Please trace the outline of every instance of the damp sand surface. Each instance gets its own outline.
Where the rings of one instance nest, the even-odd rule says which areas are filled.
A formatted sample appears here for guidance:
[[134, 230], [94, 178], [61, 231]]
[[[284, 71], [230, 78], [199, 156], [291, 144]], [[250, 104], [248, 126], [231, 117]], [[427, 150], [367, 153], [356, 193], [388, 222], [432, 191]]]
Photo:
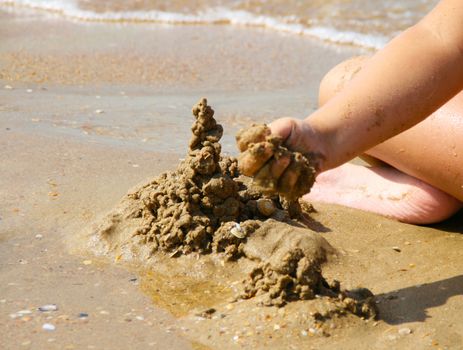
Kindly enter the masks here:
[[[261, 37], [270, 44], [264, 48], [266, 54], [276, 54], [271, 47], [294, 48], [290, 56], [304, 62], [303, 76], [309, 80], [290, 87], [274, 82], [267, 87], [246, 84], [246, 71], [232, 79], [225, 75], [228, 90], [211, 78], [196, 90], [183, 84], [167, 93], [155, 82], [144, 86], [141, 80], [108, 82], [100, 77], [76, 82], [64, 74], [64, 81], [37, 82], [20, 74], [3, 79], [0, 91], [2, 118], [0, 126], [1, 161], [0, 248], [1, 263], [0, 334], [5, 348], [57, 349], [108, 348], [303, 348], [388, 349], [392, 348], [457, 349], [461, 347], [463, 330], [459, 319], [463, 311], [462, 238], [462, 215], [435, 227], [420, 227], [402, 224], [354, 210], [314, 203], [317, 212], [311, 214], [311, 229], [321, 234], [339, 253], [322, 268], [325, 278], [341, 280], [345, 288], [367, 287], [378, 297], [379, 321], [367, 321], [351, 317], [322, 332], [308, 324], [306, 300], [288, 303], [284, 308], [253, 306], [248, 301], [229, 303], [242, 279], [234, 271], [213, 259], [201, 261], [192, 272], [193, 255], [158, 262], [158, 269], [141, 269], [116, 261], [101, 260], [83, 251], [76, 251], [70, 243], [77, 232], [112, 208], [126, 193], [128, 188], [175, 168], [184, 153], [192, 120], [180, 119], [190, 115], [190, 106], [205, 94], [220, 113], [219, 121], [232, 135], [255, 115], [258, 123], [283, 114], [301, 116], [315, 107], [315, 84], [330, 66], [354, 53], [318, 45], [309, 41], [249, 30], [245, 36], [256, 45], [262, 45]], [[23, 21], [2, 19], [2, 31], [7, 39], [0, 46], [3, 55], [20, 51], [34, 56], [39, 48], [33, 36], [46, 32], [55, 32], [55, 37], [40, 44], [44, 55], [57, 55], [66, 38], [64, 27], [78, 38], [67, 49], [84, 50], [84, 32], [91, 32], [92, 42], [103, 44], [109, 36], [123, 49], [131, 50], [108, 28], [46, 22], [28, 23], [28, 32]], [[199, 28], [211, 38], [236, 38], [240, 33], [221, 32], [221, 28]], [[245, 66], [260, 72], [260, 61], [250, 58]], [[58, 310], [43, 312], [36, 309], [46, 304], [57, 304]], [[233, 139], [224, 136], [224, 148], [233, 153]], [[148, 33], [172, 35], [165, 27], [153, 28]], [[245, 48], [235, 46], [235, 57], [240, 57]], [[45, 323], [54, 324], [55, 330], [43, 330]], [[250, 88], [255, 88], [255, 99], [249, 96]], [[94, 58], [90, 64], [98, 68], [99, 61]], [[280, 69], [282, 75], [299, 75]], [[188, 39], [183, 45], [194, 47]], [[274, 96], [281, 96], [277, 104]]]

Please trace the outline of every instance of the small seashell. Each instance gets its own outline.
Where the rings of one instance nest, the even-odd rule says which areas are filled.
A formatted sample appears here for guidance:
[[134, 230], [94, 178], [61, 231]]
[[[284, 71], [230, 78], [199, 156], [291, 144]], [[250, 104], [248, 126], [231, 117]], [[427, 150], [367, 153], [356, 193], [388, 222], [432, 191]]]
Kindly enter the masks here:
[[270, 199], [260, 199], [258, 200], [257, 201], [257, 208], [259, 212], [263, 215], [268, 217], [272, 215], [275, 212], [276, 208], [272, 200]]
[[37, 309], [42, 312], [56, 311], [58, 310], [58, 306], [55, 304], [47, 304], [42, 306], [41, 306]]
[[27, 309], [23, 309], [25, 310], [21, 310], [16, 313], [21, 316], [23, 315], [32, 314], [32, 311]]
[[46, 323], [42, 325], [42, 329], [48, 331], [53, 331], [57, 328], [52, 324], [48, 323]]
[[233, 226], [230, 230], [230, 233], [236, 237], [242, 239], [246, 237], [246, 233], [241, 227], [238, 223], [235, 223], [234, 228]]
[[181, 255], [181, 249], [179, 248], [177, 249], [170, 254], [169, 257], [172, 258], [179, 257], [177, 256]]
[[412, 333], [412, 330], [410, 328], [406, 327], [402, 328], [401, 327], [398, 331], [399, 334], [403, 336], [406, 335], [408, 335]]
[[310, 327], [308, 331], [309, 331], [310, 334], [317, 334], [318, 332], [319, 331], [315, 328]]

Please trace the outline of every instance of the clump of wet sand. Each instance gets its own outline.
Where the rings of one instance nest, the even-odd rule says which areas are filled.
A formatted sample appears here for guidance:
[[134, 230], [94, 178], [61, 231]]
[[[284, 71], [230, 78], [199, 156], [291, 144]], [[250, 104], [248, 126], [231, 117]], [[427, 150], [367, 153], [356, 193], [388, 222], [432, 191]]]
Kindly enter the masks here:
[[[214, 112], [205, 99], [201, 99], [192, 111], [195, 118], [188, 154], [175, 171], [168, 171], [128, 193], [112, 211], [89, 230], [93, 249], [99, 254], [112, 255], [118, 259], [146, 261], [159, 254], [175, 257], [195, 253], [199, 255], [219, 255], [228, 261], [237, 260], [248, 267], [249, 275], [244, 278], [242, 291], [236, 298], [249, 299], [253, 298], [263, 305], [283, 306], [291, 301], [326, 297], [332, 306], [329, 313], [319, 314], [319, 319], [328, 318], [335, 314], [351, 313], [366, 318], [376, 317], [372, 294], [368, 290], [356, 291], [342, 291], [338, 281], [328, 283], [322, 274], [321, 266], [335, 250], [321, 235], [308, 229], [305, 224], [308, 212], [294, 196], [280, 195], [275, 191], [265, 191], [260, 183], [257, 187], [250, 178], [240, 175], [236, 158], [222, 156], [220, 141], [224, 128], [214, 120]], [[288, 152], [278, 141], [273, 144], [284, 152]], [[308, 165], [304, 171], [311, 171], [307, 159], [302, 163]]]
[[[241, 152], [239, 162], [241, 172], [245, 175], [254, 175], [254, 181], [255, 185], [260, 187], [263, 192], [268, 193], [277, 193], [291, 201], [295, 201], [303, 195], [310, 192], [315, 180], [316, 169], [309, 157], [299, 152], [290, 151], [283, 144], [283, 140], [279, 137], [272, 135], [269, 127], [264, 124], [254, 124], [250, 128], [246, 128], [239, 131], [236, 137], [238, 147]], [[297, 182], [292, 186], [287, 186], [274, 180], [272, 174], [272, 162], [269, 160], [278, 160], [284, 157], [290, 161], [287, 169], [297, 176]], [[254, 164], [247, 164], [250, 154], [255, 159], [260, 159], [261, 161], [254, 163], [258, 165], [265, 163], [261, 169], [254, 169]], [[253, 174], [258, 170], [258, 174]]]

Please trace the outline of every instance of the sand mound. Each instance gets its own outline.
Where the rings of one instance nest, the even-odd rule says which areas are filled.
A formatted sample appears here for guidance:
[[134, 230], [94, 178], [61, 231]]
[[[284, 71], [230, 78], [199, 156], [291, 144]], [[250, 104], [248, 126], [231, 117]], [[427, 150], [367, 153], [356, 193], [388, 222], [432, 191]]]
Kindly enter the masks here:
[[297, 200], [288, 200], [273, 192], [269, 193], [253, 185], [251, 179], [239, 175], [237, 159], [221, 156], [220, 139], [224, 130], [213, 117], [214, 112], [207, 104], [204, 98], [192, 109], [195, 119], [188, 154], [175, 171], [165, 173], [126, 195], [118, 206], [90, 229], [91, 245], [97, 253], [133, 260], [144, 261], [156, 254], [167, 254], [172, 257], [191, 253], [220, 255], [227, 260], [245, 259], [252, 271], [244, 282], [243, 292], [239, 298], [257, 298], [262, 304], [282, 306], [291, 300], [307, 300], [322, 295], [336, 300], [336, 310], [344, 310], [366, 317], [375, 316], [371, 293], [366, 297], [349, 299], [350, 307], [339, 302], [346, 299], [347, 292], [341, 292], [337, 281], [330, 286], [322, 276], [321, 265], [327, 260], [327, 254], [335, 251], [322, 236], [305, 228], [304, 219], [305, 214]]

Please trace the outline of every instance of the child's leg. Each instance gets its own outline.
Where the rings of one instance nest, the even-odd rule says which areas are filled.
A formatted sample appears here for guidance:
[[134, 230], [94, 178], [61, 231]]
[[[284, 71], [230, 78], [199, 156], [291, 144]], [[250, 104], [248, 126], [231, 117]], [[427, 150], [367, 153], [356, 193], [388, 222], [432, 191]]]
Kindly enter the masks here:
[[[462, 206], [463, 196], [463, 93], [461, 93], [423, 122], [366, 152], [366, 154], [393, 166], [395, 168], [368, 168], [355, 166], [351, 164], [331, 170], [320, 175], [312, 192], [306, 199], [336, 203], [371, 211], [412, 223], [429, 223], [442, 220], [450, 216]], [[331, 70], [323, 80], [320, 87], [320, 105], [343, 88], [368, 61], [367, 57], [358, 57], [340, 64]], [[343, 195], [333, 195], [333, 191], [338, 193]], [[348, 168], [352, 175], [346, 173]]]
[[415, 224], [429, 224], [444, 220], [452, 215], [462, 207], [462, 203], [453, 197], [438, 189], [402, 172], [389, 166], [369, 167], [347, 163], [337, 168], [321, 173], [318, 177], [310, 193], [302, 198], [310, 202], [316, 202], [333, 203], [372, 212], [404, 222]]

